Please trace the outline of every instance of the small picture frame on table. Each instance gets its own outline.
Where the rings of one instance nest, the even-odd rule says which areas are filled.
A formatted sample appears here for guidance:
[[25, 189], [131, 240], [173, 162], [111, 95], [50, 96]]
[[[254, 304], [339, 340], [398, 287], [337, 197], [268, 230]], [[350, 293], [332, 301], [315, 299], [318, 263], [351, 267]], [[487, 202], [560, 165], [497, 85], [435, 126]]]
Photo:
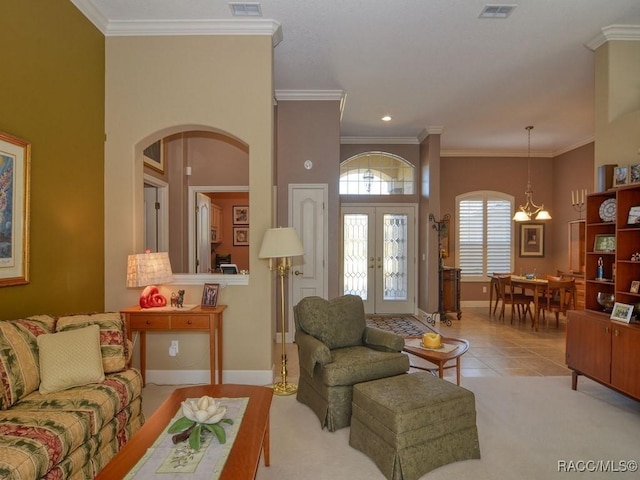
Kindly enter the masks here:
[[636, 294], [640, 292], [640, 281], [632, 281], [630, 287], [630, 293], [634, 293]]
[[220, 284], [214, 284], [204, 283], [203, 294], [201, 304], [201, 308], [213, 308], [217, 306], [218, 296]]
[[626, 323], [630, 323], [632, 314], [634, 309], [633, 305], [626, 304], [618, 302], [615, 302], [610, 318], [612, 320], [618, 321]]

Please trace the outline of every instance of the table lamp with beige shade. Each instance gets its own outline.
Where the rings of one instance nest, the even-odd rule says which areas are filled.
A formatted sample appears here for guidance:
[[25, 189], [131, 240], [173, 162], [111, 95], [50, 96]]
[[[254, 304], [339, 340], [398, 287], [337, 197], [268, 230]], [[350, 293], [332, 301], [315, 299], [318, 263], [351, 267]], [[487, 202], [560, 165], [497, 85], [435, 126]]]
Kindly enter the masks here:
[[159, 292], [157, 285], [159, 284], [172, 282], [174, 280], [168, 253], [166, 252], [147, 252], [140, 254], [133, 254], [128, 256], [127, 269], [126, 286], [130, 288], [141, 287], [145, 287], [141, 294], [139, 303], [141, 308], [161, 307], [166, 306], [167, 302], [166, 298]]
[[[287, 383], [287, 366], [285, 344], [286, 307], [285, 300], [284, 280], [291, 266], [291, 257], [304, 255], [304, 248], [295, 229], [291, 227], [285, 227], [283, 228], [272, 228], [267, 230], [263, 239], [259, 254], [259, 258], [269, 258], [269, 270], [276, 270], [280, 279], [281, 336], [282, 353], [281, 358], [281, 381], [273, 384], [274, 394], [279, 395], [291, 395], [297, 391], [297, 385], [292, 383]], [[274, 267], [274, 259], [279, 259]]]

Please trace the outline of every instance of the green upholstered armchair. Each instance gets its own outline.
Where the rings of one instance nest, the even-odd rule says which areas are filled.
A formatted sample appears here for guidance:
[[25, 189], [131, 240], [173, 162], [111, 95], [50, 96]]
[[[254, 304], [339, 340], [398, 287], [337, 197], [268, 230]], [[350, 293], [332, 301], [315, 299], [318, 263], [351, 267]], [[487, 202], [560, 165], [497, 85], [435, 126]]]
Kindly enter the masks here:
[[401, 351], [404, 345], [403, 338], [395, 334], [366, 326], [363, 299], [354, 295], [346, 295], [329, 301], [315, 296], [303, 298], [293, 309], [296, 329], [295, 338], [299, 352], [300, 375], [297, 400], [309, 406], [317, 415], [323, 428], [333, 431], [350, 425], [352, 405], [352, 389], [354, 384], [406, 373], [409, 368], [409, 357]]

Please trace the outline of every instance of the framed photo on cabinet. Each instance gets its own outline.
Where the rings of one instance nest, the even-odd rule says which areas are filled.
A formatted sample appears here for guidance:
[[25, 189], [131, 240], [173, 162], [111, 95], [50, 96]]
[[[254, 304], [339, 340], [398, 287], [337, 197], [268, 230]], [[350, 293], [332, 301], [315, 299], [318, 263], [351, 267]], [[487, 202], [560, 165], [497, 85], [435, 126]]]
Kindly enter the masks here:
[[615, 302], [610, 318], [612, 320], [620, 321], [626, 323], [630, 323], [631, 317], [635, 306], [631, 305], [617, 302]]
[[614, 168], [614, 187], [623, 186], [629, 184], [628, 175], [628, 166], [619, 166]]

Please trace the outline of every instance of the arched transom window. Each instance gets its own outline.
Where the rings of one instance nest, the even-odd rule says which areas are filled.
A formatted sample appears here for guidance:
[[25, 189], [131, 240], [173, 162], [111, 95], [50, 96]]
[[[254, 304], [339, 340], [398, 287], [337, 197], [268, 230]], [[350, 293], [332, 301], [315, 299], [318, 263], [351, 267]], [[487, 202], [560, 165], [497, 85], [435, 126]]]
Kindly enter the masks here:
[[340, 195], [406, 195], [414, 193], [414, 166], [399, 156], [383, 152], [366, 152], [352, 157], [342, 162], [340, 166]]

